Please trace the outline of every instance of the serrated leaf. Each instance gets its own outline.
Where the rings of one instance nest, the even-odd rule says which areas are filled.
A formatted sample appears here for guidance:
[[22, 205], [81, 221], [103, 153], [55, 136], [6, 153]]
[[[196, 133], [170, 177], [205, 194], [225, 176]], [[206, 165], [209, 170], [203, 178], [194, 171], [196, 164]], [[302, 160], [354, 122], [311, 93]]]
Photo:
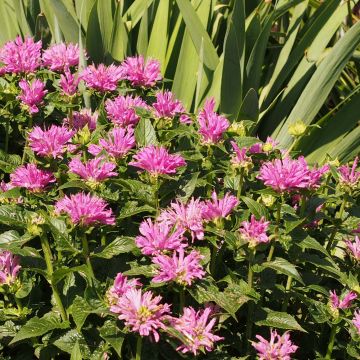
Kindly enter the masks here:
[[121, 332], [114, 321], [109, 320], [104, 323], [104, 324], [100, 329], [100, 334], [103, 339], [112, 346], [112, 348], [116, 351], [117, 355], [121, 358], [122, 356], [121, 352], [123, 343], [124, 342], [125, 334]]
[[83, 298], [77, 295], [73, 302], [71, 309], [72, 316], [78, 330], [80, 331], [82, 327], [86, 320], [87, 316], [91, 313], [93, 309], [91, 305]]
[[98, 252], [96, 252], [91, 256], [98, 257], [107, 259], [111, 259], [113, 257], [123, 253], [127, 253], [130, 252], [136, 248], [134, 238], [130, 237], [124, 237], [126, 236], [122, 237], [118, 237], [114, 240], [108, 245], [104, 248]]
[[24, 228], [27, 226], [23, 211], [22, 210], [19, 206], [11, 205], [4, 205], [0, 206], [0, 223], [10, 226], [16, 226], [14, 227]]
[[157, 143], [157, 140], [155, 130], [150, 120], [144, 118], [139, 121], [139, 122], [135, 130], [135, 136], [136, 142], [138, 146], [145, 146], [152, 145]]
[[70, 360], [81, 360], [83, 359], [82, 356], [80, 349], [79, 343], [77, 342], [76, 342], [74, 347], [71, 353], [71, 355]]
[[243, 200], [249, 209], [252, 214], [254, 214], [257, 219], [259, 219], [262, 217], [268, 218], [268, 211], [265, 206], [248, 197], [244, 196], [241, 196], [241, 200]]
[[81, 353], [84, 358], [89, 358], [90, 356], [90, 350], [82, 334], [80, 333], [76, 330], [71, 330], [66, 333], [66, 334], [55, 340], [53, 344], [59, 348], [61, 350], [69, 354], [71, 354], [76, 343], [78, 343]]

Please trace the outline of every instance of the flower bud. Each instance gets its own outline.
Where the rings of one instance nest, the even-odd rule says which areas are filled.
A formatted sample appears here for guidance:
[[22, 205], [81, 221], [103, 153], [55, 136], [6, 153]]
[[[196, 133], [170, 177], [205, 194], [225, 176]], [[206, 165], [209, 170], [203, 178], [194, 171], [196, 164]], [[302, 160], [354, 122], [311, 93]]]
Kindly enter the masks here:
[[261, 194], [261, 202], [267, 207], [272, 207], [274, 204], [276, 200], [276, 199], [273, 195], [269, 194]]
[[242, 121], [240, 122], [233, 122], [230, 127], [228, 131], [232, 133], [234, 133], [241, 137], [246, 136], [246, 129]]
[[307, 128], [306, 124], [303, 121], [299, 120], [297, 121], [291, 125], [290, 125], [288, 130], [289, 134], [295, 137], [296, 137], [300, 136], [304, 134]]

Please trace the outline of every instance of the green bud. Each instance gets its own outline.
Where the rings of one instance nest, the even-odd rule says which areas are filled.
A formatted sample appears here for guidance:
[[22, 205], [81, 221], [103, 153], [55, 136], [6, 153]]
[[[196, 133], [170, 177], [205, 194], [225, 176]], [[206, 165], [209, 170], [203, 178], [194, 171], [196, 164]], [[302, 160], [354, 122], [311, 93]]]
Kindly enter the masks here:
[[295, 137], [296, 137], [300, 136], [304, 134], [307, 128], [306, 124], [303, 121], [299, 120], [297, 121], [291, 125], [290, 125], [288, 130], [289, 134]]

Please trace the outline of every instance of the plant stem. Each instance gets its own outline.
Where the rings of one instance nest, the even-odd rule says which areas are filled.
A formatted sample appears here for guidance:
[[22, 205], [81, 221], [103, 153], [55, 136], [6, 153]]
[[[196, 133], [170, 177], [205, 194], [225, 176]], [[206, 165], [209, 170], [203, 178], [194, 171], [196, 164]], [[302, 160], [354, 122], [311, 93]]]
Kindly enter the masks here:
[[240, 170], [240, 175], [239, 184], [237, 192], [237, 198], [240, 199], [243, 185], [244, 175], [244, 170], [242, 167]]
[[[273, 242], [279, 240], [279, 230], [281, 213], [281, 209], [282, 201], [280, 202], [278, 202], [277, 206], [276, 221], [276, 225], [274, 231], [275, 239], [271, 241]], [[271, 245], [267, 259], [268, 262], [272, 260], [273, 255], [275, 248], [275, 244], [273, 243]]]
[[287, 282], [285, 290], [285, 294], [284, 301], [282, 305], [282, 312], [286, 312], [287, 310], [288, 305], [290, 298], [290, 291], [293, 279], [290, 275], [289, 277], [288, 275]]
[[59, 293], [57, 287], [52, 281], [53, 270], [52, 259], [52, 255], [47, 236], [45, 232], [45, 230], [43, 230], [43, 232], [40, 237], [42, 249], [43, 249], [44, 256], [47, 269], [48, 281], [51, 287], [55, 302], [58, 307], [60, 311], [61, 317], [63, 321], [67, 321], [68, 317], [64, 307]]
[[90, 283], [92, 284], [94, 279], [95, 279], [94, 273], [90, 259], [89, 252], [90, 254], [89, 249], [87, 237], [85, 232], [84, 231], [81, 237], [82, 241], [82, 246], [83, 250], [82, 253], [85, 259], [88, 269], [90, 277]]
[[183, 311], [183, 309], [185, 305], [185, 293], [183, 288], [181, 288], [179, 292], [179, 313], [180, 315]]
[[[25, 144], [24, 147], [23, 152], [21, 165], [22, 163], [23, 165], [26, 159], [26, 152], [28, 145], [28, 136], [26, 136]], [[28, 129], [31, 129], [33, 124], [33, 119], [31, 115], [28, 122]]]
[[[250, 340], [252, 335], [253, 321], [252, 321], [254, 309], [254, 305], [253, 301], [250, 301], [248, 309], [246, 326], [246, 330], [247, 348], [249, 349], [250, 342], [248, 341]], [[249, 257], [248, 278], [248, 285], [252, 290], [253, 286], [253, 274], [252, 265], [253, 265], [256, 252], [256, 249], [250, 249]]]
[[256, 249], [251, 249], [250, 251], [249, 258], [248, 275], [248, 284], [251, 289], [253, 285], [253, 272], [252, 267], [254, 260], [256, 252]]
[[[338, 230], [338, 226], [335, 226], [330, 238], [326, 247], [326, 250], [329, 251], [332, 249], [332, 245]], [[346, 202], [347, 202], [345, 198], [344, 198], [340, 208], [339, 212], [335, 218], [337, 218], [341, 220], [346, 206]]]
[[333, 349], [335, 338], [336, 337], [337, 325], [333, 325], [331, 329], [331, 331], [328, 346], [327, 351], [325, 357], [325, 359], [331, 359], [331, 357]]
[[139, 335], [137, 339], [136, 350], [136, 356], [135, 360], [141, 360], [142, 344], [142, 337], [140, 336]]

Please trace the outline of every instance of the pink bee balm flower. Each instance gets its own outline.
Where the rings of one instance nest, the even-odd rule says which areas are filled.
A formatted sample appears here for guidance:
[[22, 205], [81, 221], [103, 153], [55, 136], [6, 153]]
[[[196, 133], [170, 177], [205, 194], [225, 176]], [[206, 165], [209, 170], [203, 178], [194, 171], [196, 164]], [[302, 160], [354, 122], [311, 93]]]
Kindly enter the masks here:
[[291, 354], [295, 353], [298, 347], [291, 342], [289, 332], [285, 332], [281, 337], [276, 331], [271, 331], [271, 335], [270, 342], [265, 339], [259, 335], [255, 335], [259, 342], [252, 342], [252, 345], [258, 353], [259, 360], [291, 360]]
[[307, 165], [301, 157], [297, 160], [293, 160], [288, 157], [282, 160], [276, 159], [271, 162], [265, 162], [260, 169], [260, 174], [256, 177], [263, 181], [265, 185], [271, 187], [278, 192], [291, 191], [306, 188], [309, 186], [309, 171]]
[[136, 237], [136, 244], [141, 250], [144, 255], [155, 255], [160, 253], [166, 250], [178, 250], [186, 246], [183, 242], [184, 238], [184, 230], [180, 228], [174, 230], [173, 227], [166, 224], [153, 223], [150, 219], [145, 219], [140, 225], [139, 231], [141, 235]]
[[91, 88], [100, 92], [113, 91], [117, 88], [117, 84], [122, 78], [122, 72], [121, 68], [113, 64], [107, 67], [103, 64], [99, 64], [97, 68], [93, 65], [89, 65], [88, 67], [84, 69], [81, 75], [81, 79], [85, 81], [86, 85]]
[[183, 249], [179, 249], [178, 252], [173, 253], [172, 257], [165, 255], [158, 255], [152, 259], [153, 263], [159, 266], [158, 274], [153, 278], [153, 282], [157, 283], [160, 282], [174, 281], [182, 285], [191, 285], [195, 279], [200, 279], [204, 277], [205, 273], [200, 263], [200, 262], [204, 257], [198, 252], [194, 250], [190, 252], [186, 257]]
[[352, 321], [352, 322], [356, 328], [359, 335], [360, 335], [360, 311], [358, 310], [359, 311], [355, 311], [353, 320]]
[[129, 57], [125, 59], [121, 66], [124, 78], [131, 82], [131, 85], [136, 86], [151, 87], [155, 85], [158, 80], [159, 82], [162, 78], [160, 71], [160, 64], [157, 60], [153, 59], [148, 59], [145, 64], [143, 56], [139, 56], [135, 57]]
[[81, 226], [88, 226], [97, 223], [111, 225], [115, 225], [115, 219], [112, 210], [107, 208], [108, 204], [102, 199], [96, 196], [92, 196], [83, 192], [75, 194], [71, 194], [70, 197], [66, 196], [60, 200], [58, 200], [55, 206], [55, 212], [58, 214], [63, 213], [67, 213], [70, 217], [73, 224], [78, 224]]
[[158, 331], [158, 329], [165, 329], [166, 327], [164, 323], [168, 318], [168, 314], [170, 313], [170, 305], [166, 304], [161, 304], [162, 296], [155, 296], [150, 290], [143, 293], [141, 289], [135, 289], [133, 288], [124, 293], [120, 300], [117, 304], [119, 313], [119, 319], [125, 321], [125, 325], [130, 328], [130, 331], [137, 332], [142, 336], [152, 336], [157, 343], [160, 338]]
[[10, 73], [29, 73], [33, 72], [40, 66], [41, 60], [41, 53], [42, 43], [41, 41], [35, 42], [32, 38], [28, 37], [23, 41], [19, 35], [14, 41], [10, 41], [5, 44], [0, 50], [0, 60], [5, 66], [3, 71]]
[[358, 158], [357, 156], [354, 160], [353, 165], [350, 169], [350, 165], [343, 165], [338, 168], [339, 176], [339, 183], [342, 185], [348, 186], [348, 187], [352, 188], [356, 187], [359, 183], [360, 179], [360, 171], [356, 171], [357, 166], [358, 162]]
[[205, 102], [203, 110], [200, 111], [197, 118], [200, 126], [199, 132], [202, 136], [202, 139], [204, 143], [212, 144], [217, 143], [221, 140], [224, 132], [229, 128], [230, 124], [228, 120], [223, 116], [217, 114], [214, 110], [215, 104], [215, 100], [212, 98]]
[[266, 243], [270, 241], [266, 232], [268, 228], [269, 222], [263, 217], [258, 221], [252, 214], [250, 221], [243, 221], [240, 230], [241, 236], [244, 240], [248, 242], [250, 247], [254, 247], [261, 243]]
[[209, 318], [212, 314], [212, 310], [208, 307], [203, 310], [196, 311], [191, 307], [185, 307], [183, 310], [183, 315], [178, 319], [173, 318], [173, 327], [177, 330], [185, 337], [186, 343], [178, 347], [177, 350], [183, 353], [191, 352], [196, 356], [200, 350], [212, 351], [214, 347], [214, 343], [224, 339], [212, 333], [213, 328], [216, 322], [215, 318], [209, 320]]
[[43, 59], [43, 65], [47, 67], [53, 71], [63, 71], [67, 70], [72, 66], [77, 66], [79, 63], [79, 45], [70, 43], [69, 44], [61, 43], [59, 44], [55, 44], [51, 46], [43, 52], [42, 61]]
[[320, 186], [321, 178], [324, 174], [330, 170], [330, 166], [329, 165], [325, 165], [319, 168], [309, 169], [308, 177], [309, 177], [308, 187], [312, 189], [315, 189], [319, 187]]
[[344, 242], [346, 243], [348, 249], [353, 257], [358, 261], [360, 261], [360, 240], [358, 236], [355, 236], [355, 241], [353, 242], [349, 240]]
[[236, 166], [241, 168], [245, 168], [249, 166], [252, 162], [251, 157], [247, 156], [246, 154], [247, 150], [244, 146], [241, 150], [238, 146], [235, 141], [230, 142], [234, 151], [234, 154], [231, 159], [231, 163]]
[[133, 161], [128, 164], [147, 171], [153, 176], [157, 176], [160, 174], [175, 174], [178, 167], [186, 166], [186, 163], [182, 156], [177, 154], [169, 154], [166, 148], [151, 145], [142, 149], [133, 157]]
[[60, 75], [60, 78], [59, 85], [61, 89], [63, 94], [67, 96], [72, 96], [76, 94], [78, 86], [80, 79], [76, 76], [75, 76], [68, 70], [66, 70], [65, 73]]
[[10, 285], [14, 283], [16, 279], [18, 273], [21, 267], [19, 264], [19, 260], [20, 260], [18, 256], [14, 256], [10, 251], [0, 251], [0, 284], [5, 284]]
[[335, 309], [345, 309], [349, 308], [352, 304], [352, 301], [356, 299], [357, 298], [357, 294], [351, 291], [346, 293], [342, 298], [344, 299], [340, 300], [336, 293], [335, 289], [334, 291], [330, 291], [330, 306]]
[[176, 116], [176, 115], [180, 115], [180, 122], [185, 123], [191, 123], [190, 118], [184, 114], [186, 111], [184, 107], [180, 101], [174, 98], [174, 95], [170, 91], [166, 90], [165, 92], [156, 92], [156, 102], [152, 105], [155, 110], [155, 116], [158, 118], [172, 118]]
[[212, 201], [208, 200], [204, 201], [203, 212], [203, 218], [207, 220], [214, 220], [220, 218], [224, 218], [228, 216], [231, 212], [239, 203], [238, 199], [234, 196], [229, 193], [226, 193], [223, 199], [218, 199], [216, 192], [214, 191], [212, 194]]
[[84, 165], [78, 157], [76, 157], [71, 160], [69, 164], [69, 171], [78, 175], [83, 179], [91, 183], [97, 183], [105, 180], [110, 177], [117, 176], [119, 173], [112, 171], [116, 168], [116, 164], [109, 162], [104, 161], [104, 157], [100, 157], [87, 161]]
[[32, 114], [38, 113], [39, 111], [38, 105], [42, 103], [43, 99], [47, 92], [47, 90], [44, 90], [46, 84], [36, 78], [35, 80], [30, 83], [25, 80], [20, 80], [19, 85], [22, 91], [18, 97], [28, 109], [29, 113]]
[[135, 126], [141, 118], [136, 114], [136, 107], [143, 108], [148, 108], [147, 104], [138, 96], [134, 97], [130, 95], [125, 96], [119, 96], [112, 100], [108, 99], [105, 104], [106, 111], [108, 116], [113, 123], [122, 127]]
[[38, 155], [44, 157], [58, 158], [62, 158], [62, 154], [67, 150], [67, 145], [70, 141], [71, 137], [74, 135], [74, 131], [68, 130], [65, 126], [61, 126], [52, 125], [48, 130], [42, 130], [39, 126], [35, 126], [29, 135], [29, 144], [32, 150]]
[[[95, 111], [92, 114], [91, 109], [82, 108], [79, 112], [74, 110], [73, 115], [73, 128], [77, 130], [81, 130], [83, 128], [87, 125], [87, 126], [90, 131], [94, 131], [96, 129], [98, 117], [99, 115], [97, 111]], [[71, 119], [67, 118], [63, 120], [65, 124], [69, 125]]]
[[158, 220], [167, 224], [170, 226], [178, 226], [186, 230], [190, 231], [193, 242], [196, 237], [199, 241], [204, 238], [203, 219], [202, 213], [204, 204], [198, 199], [192, 198], [189, 203], [185, 204], [180, 202], [174, 202], [170, 204], [170, 209], [164, 210], [160, 215]]
[[107, 137], [99, 140], [99, 145], [91, 144], [88, 150], [92, 155], [97, 156], [103, 150], [111, 156], [117, 159], [124, 157], [136, 144], [134, 134], [134, 130], [131, 128], [119, 128], [117, 127], [108, 133]]
[[37, 168], [35, 164], [27, 164], [17, 168], [14, 173], [10, 175], [11, 186], [16, 187], [22, 187], [27, 189], [33, 192], [39, 192], [43, 190], [48, 184], [56, 181], [52, 173], [48, 171], [42, 170]]

